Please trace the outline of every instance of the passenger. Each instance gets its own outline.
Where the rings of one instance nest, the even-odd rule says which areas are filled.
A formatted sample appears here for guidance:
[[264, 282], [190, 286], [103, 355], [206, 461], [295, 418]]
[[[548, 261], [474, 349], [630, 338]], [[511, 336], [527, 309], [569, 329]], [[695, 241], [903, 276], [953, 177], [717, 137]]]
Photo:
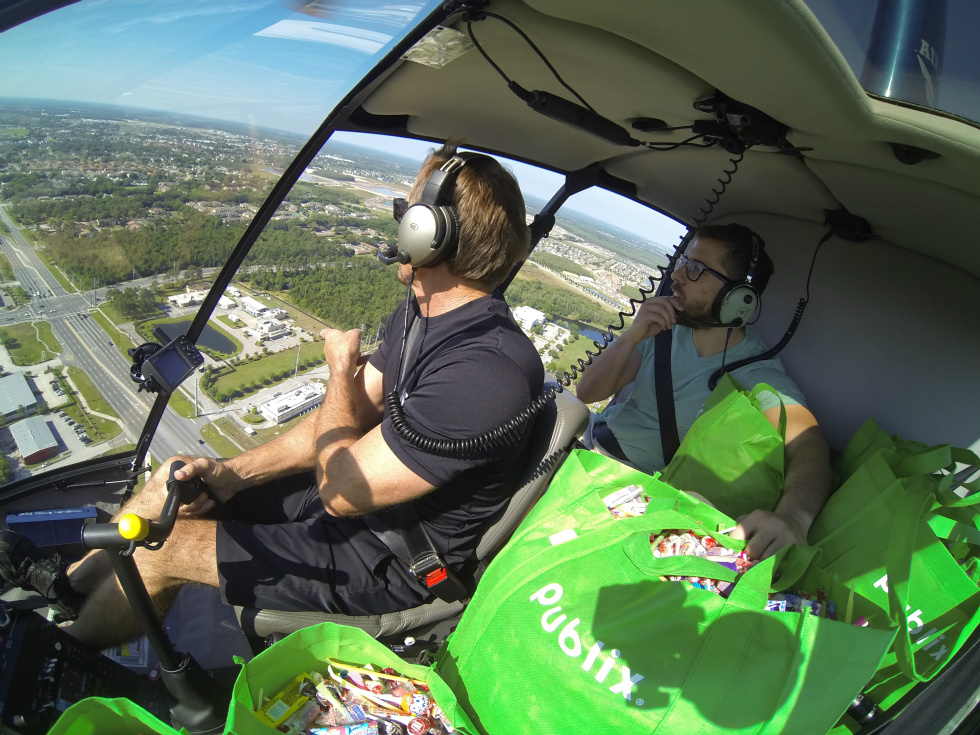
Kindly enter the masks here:
[[[774, 270], [761, 238], [740, 224], [701, 227], [685, 254], [687, 261], [673, 272], [673, 296], [651, 298], [642, 304], [632, 324], [585, 370], [577, 384], [577, 396], [586, 403], [604, 400], [635, 381], [635, 388], [627, 400], [608, 406], [602, 413], [593, 415], [584, 443], [587, 447], [616, 458], [650, 474], [664, 468], [654, 370], [655, 335], [666, 329], [673, 329], [671, 364], [677, 431], [681, 441], [694, 422], [710, 394], [708, 379], [721, 366], [765, 352], [767, 347], [751, 329], [737, 328], [729, 335], [727, 329], [696, 324], [719, 324], [713, 313], [713, 303], [727, 281], [743, 281], [749, 272], [754, 250], [759, 252], [751, 285], [761, 294]], [[759, 509], [741, 517], [732, 537], [750, 540], [746, 549], [752, 558], [766, 558], [790, 543], [805, 543], [810, 525], [831, 492], [832, 478], [828, 449], [813, 415], [805, 406], [802, 392], [786, 374], [779, 359], [768, 359], [734, 370], [733, 377], [749, 390], [764, 382], [776, 389], [786, 405], [785, 485], [779, 504], [774, 510]], [[760, 405], [769, 421], [776, 427], [780, 412], [778, 397], [767, 391], [760, 394]]]
[[[499, 456], [437, 456], [418, 449], [396, 433], [384, 398], [396, 389], [409, 425], [423, 434], [452, 439], [473, 437], [505, 423], [524, 409], [542, 391], [543, 367], [535, 348], [512, 320], [499, 286], [529, 249], [530, 238], [518, 183], [495, 160], [484, 157], [468, 162], [459, 173], [453, 198], [460, 222], [459, 250], [447, 261], [421, 269], [399, 264], [398, 278], [414, 292], [409, 313], [421, 326], [401, 360], [405, 320], [404, 302], [388, 319], [384, 342], [359, 372], [359, 331], [321, 331], [330, 379], [322, 406], [288, 433], [230, 460], [182, 458], [190, 464], [177, 472], [177, 479], [202, 478], [225, 503], [218, 507], [204, 494], [184, 508], [170, 538], [159, 551], [135, 550], [137, 563], [153, 601], [164, 614], [182, 585], [193, 582], [217, 587], [228, 604], [280, 610], [316, 610], [349, 615], [377, 614], [407, 609], [432, 598], [428, 590], [367, 526], [365, 516], [388, 506], [412, 500], [432, 542], [448, 566], [457, 570], [472, 554], [482, 527], [504, 504], [522, 467], [530, 432], [525, 425], [516, 447]], [[54, 596], [88, 595], [69, 631], [83, 642], [103, 647], [129, 639], [140, 631], [103, 552], [96, 552], [68, 568], [69, 590], [56, 565], [28, 553], [2, 564]], [[170, 460], [121, 511], [156, 519], [162, 506]], [[449, 144], [424, 161], [408, 199], [417, 203], [431, 174], [456, 153]]]

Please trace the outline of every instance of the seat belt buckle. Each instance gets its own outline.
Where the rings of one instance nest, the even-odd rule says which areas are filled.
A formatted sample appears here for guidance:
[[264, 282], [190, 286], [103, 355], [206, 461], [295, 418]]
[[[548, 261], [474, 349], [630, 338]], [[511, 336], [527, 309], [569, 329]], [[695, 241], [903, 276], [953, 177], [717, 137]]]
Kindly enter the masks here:
[[469, 593], [465, 586], [453, 571], [445, 566], [437, 553], [427, 553], [416, 559], [410, 568], [412, 573], [425, 583], [426, 587], [434, 595], [445, 602], [454, 602], [469, 598]]
[[456, 602], [469, 597], [469, 592], [453, 571], [445, 567], [441, 567], [426, 575], [424, 580], [427, 587], [435, 596], [446, 602]]

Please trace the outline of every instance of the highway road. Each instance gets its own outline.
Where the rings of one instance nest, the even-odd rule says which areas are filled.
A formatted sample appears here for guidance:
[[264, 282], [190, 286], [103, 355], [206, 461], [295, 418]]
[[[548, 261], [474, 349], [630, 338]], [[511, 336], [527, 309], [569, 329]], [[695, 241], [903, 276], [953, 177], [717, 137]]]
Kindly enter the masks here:
[[[55, 336], [62, 345], [61, 362], [67, 366], [75, 366], [84, 371], [122, 420], [124, 437], [135, 444], [144, 424], [154, 397], [145, 392], [138, 392], [138, 385], [130, 379], [130, 360], [119, 352], [106, 333], [94, 319], [88, 317], [88, 311], [97, 301], [97, 293], [69, 293], [46, 268], [11, 220], [4, 208], [0, 205], [0, 217], [10, 230], [11, 236], [0, 236], [3, 251], [10, 261], [16, 278], [31, 295], [40, 292], [42, 296], [15, 310], [0, 312], [0, 326], [27, 321], [49, 321]], [[149, 451], [158, 460], [180, 453], [217, 457], [216, 453], [208, 446], [199, 444], [200, 429], [209, 422], [206, 418], [185, 419], [167, 407]], [[154, 279], [150, 278], [127, 284], [139, 288]]]

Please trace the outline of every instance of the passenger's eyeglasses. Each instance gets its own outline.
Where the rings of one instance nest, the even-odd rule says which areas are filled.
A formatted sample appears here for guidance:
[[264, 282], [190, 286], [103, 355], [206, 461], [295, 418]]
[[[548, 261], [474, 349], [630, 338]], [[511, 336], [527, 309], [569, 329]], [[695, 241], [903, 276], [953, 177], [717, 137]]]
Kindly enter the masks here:
[[732, 279], [713, 269], [698, 260], [690, 259], [681, 254], [676, 261], [675, 265], [675, 269], [684, 268], [687, 278], [691, 281], [697, 281], [706, 270], [726, 284], [730, 283]]
[[405, 213], [409, 207], [407, 200], [403, 198], [396, 198], [392, 200], [393, 216], [396, 222], [400, 223]]

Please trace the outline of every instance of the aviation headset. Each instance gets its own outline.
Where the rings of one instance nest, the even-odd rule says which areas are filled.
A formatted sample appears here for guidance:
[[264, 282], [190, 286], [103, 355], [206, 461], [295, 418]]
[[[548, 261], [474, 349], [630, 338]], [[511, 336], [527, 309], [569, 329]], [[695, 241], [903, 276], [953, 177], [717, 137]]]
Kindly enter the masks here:
[[420, 201], [406, 210], [399, 224], [397, 244], [390, 247], [386, 253], [379, 254], [379, 258], [387, 264], [398, 262], [418, 267], [432, 267], [452, 257], [458, 247], [460, 226], [459, 215], [453, 203], [456, 181], [461, 169], [479, 159], [495, 160], [486, 155], [472, 152], [460, 152], [447, 161], [438, 169], [432, 172], [427, 181]]
[[747, 274], [742, 281], [733, 280], [725, 284], [714, 300], [712, 307], [712, 316], [719, 322], [719, 326], [726, 326], [736, 328], [744, 326], [753, 320], [758, 312], [760, 304], [760, 295], [754, 286], [753, 281], [760, 256], [764, 246], [759, 237], [755, 233], [750, 231], [752, 242], [752, 256]]

